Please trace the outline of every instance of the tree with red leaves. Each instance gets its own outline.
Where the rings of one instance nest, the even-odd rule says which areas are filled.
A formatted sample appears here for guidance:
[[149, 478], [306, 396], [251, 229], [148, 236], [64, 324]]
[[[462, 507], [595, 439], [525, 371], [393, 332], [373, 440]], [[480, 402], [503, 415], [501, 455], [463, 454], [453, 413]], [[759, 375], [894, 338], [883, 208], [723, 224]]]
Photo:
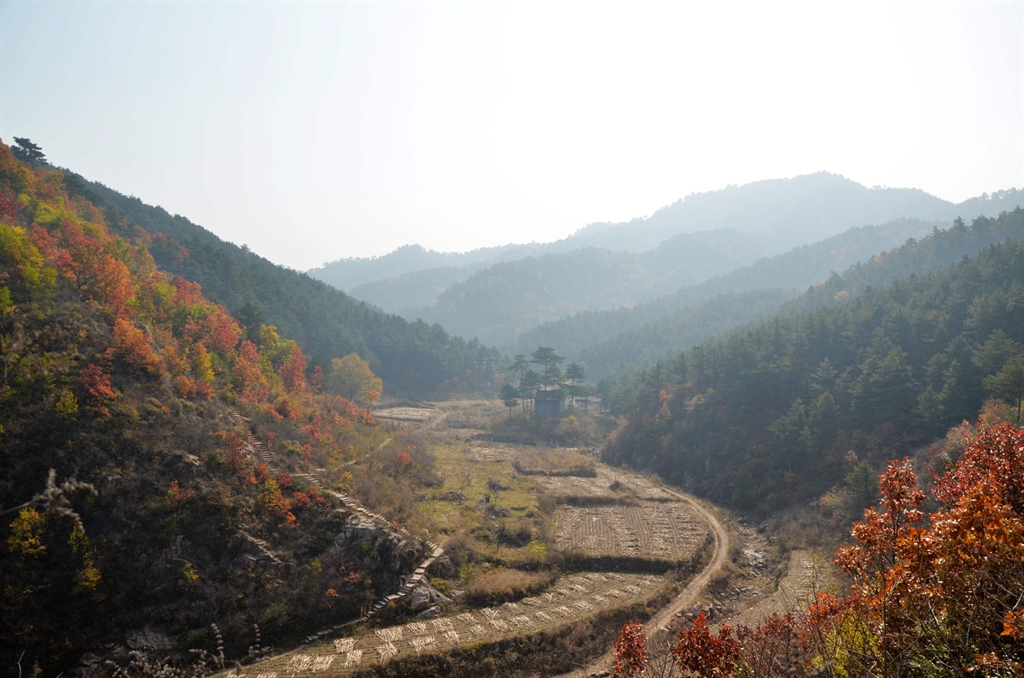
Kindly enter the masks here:
[[323, 369], [320, 365], [315, 365], [310, 376], [309, 383], [314, 394], [319, 394], [322, 392], [325, 376]]
[[114, 322], [113, 335], [121, 350], [122, 356], [129, 365], [141, 371], [157, 374], [160, 370], [162, 362], [159, 356], [154, 353], [148, 334], [136, 326], [130, 321], [124, 318], [116, 318]]
[[1008, 642], [1005, 625], [1024, 609], [1024, 519], [1020, 500], [1024, 493], [1024, 432], [1006, 423], [996, 427], [980, 427], [976, 439], [967, 443], [962, 460], [936, 482], [935, 497], [945, 505], [926, 518], [919, 508], [925, 497], [907, 460], [891, 463], [879, 479], [883, 511], [867, 508], [863, 522], [854, 523], [852, 533], [858, 544], [838, 548], [835, 563], [853, 578], [854, 608], [876, 641], [863, 647], [862, 667], [874, 666], [885, 675], [917, 675], [922, 673], [958, 675], [979, 670], [992, 673], [1021, 671], [1024, 646]]
[[636, 678], [643, 675], [648, 665], [647, 637], [642, 624], [638, 622], [629, 622], [624, 625], [618, 638], [615, 643], [615, 678]]
[[700, 678], [730, 678], [735, 675], [735, 667], [739, 657], [739, 643], [734, 636], [732, 628], [727, 625], [721, 626], [717, 635], [712, 635], [707, 624], [707, 613], [702, 611], [694, 620], [693, 626], [680, 632], [678, 646], [671, 650], [678, 665], [685, 671]]
[[116, 399], [117, 393], [113, 388], [110, 376], [97, 364], [91, 364], [80, 371], [80, 379], [87, 396], [89, 407], [101, 415], [107, 414], [106, 405]]
[[296, 346], [292, 350], [286, 361], [281, 367], [279, 373], [288, 391], [294, 393], [301, 393], [305, 391], [306, 387], [305, 375], [306, 365], [306, 360], [300, 348]]

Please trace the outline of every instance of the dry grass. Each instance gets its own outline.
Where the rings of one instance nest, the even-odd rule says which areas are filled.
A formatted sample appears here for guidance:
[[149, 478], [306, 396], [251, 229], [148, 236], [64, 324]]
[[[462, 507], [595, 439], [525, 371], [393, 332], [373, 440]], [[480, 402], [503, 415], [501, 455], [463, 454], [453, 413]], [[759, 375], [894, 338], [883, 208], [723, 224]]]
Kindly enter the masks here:
[[499, 568], [473, 578], [466, 590], [467, 602], [476, 605], [493, 605], [515, 600], [541, 592], [551, 584], [553, 580], [552, 574], [545, 572], [525, 572], [513, 569]]
[[570, 449], [555, 449], [551, 450], [523, 449], [514, 458], [513, 465], [518, 472], [529, 475], [597, 477], [595, 458]]

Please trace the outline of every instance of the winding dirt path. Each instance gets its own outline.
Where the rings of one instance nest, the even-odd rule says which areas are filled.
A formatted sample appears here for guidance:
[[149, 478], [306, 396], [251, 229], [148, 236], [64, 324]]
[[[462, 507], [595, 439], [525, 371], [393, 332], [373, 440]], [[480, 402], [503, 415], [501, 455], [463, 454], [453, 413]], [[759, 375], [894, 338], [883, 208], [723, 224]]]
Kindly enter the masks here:
[[[715, 515], [694, 498], [664, 487], [664, 491], [687, 503], [708, 524], [715, 542], [711, 559], [706, 568], [692, 579], [683, 591], [668, 605], [661, 610], [644, 625], [645, 631], [649, 638], [654, 637], [659, 630], [669, 624], [676, 614], [689, 609], [696, 603], [712, 578], [718, 574], [726, 562], [730, 546], [730, 541], [728, 533]], [[579, 678], [610, 675], [614, 659], [614, 651], [609, 649], [606, 653], [586, 667], [563, 675], [563, 678]]]

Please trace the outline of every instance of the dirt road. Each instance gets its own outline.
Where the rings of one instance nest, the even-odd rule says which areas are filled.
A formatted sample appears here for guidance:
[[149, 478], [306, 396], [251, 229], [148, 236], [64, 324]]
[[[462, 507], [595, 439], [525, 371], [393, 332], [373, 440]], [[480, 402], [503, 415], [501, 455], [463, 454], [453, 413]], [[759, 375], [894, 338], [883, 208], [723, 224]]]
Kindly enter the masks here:
[[[645, 631], [649, 638], [654, 637], [662, 627], [667, 627], [676, 614], [689, 609], [699, 600], [704, 590], [713, 578], [720, 572], [728, 557], [730, 542], [728, 533], [718, 519], [699, 502], [691, 497], [666, 488], [666, 492], [689, 504], [700, 517], [707, 522], [714, 539], [713, 552], [708, 566], [691, 580], [684, 590], [670, 603], [645, 624]], [[586, 667], [565, 675], [561, 678], [581, 678], [594, 675], [607, 675], [613, 666], [614, 654], [610, 648], [606, 653]]]

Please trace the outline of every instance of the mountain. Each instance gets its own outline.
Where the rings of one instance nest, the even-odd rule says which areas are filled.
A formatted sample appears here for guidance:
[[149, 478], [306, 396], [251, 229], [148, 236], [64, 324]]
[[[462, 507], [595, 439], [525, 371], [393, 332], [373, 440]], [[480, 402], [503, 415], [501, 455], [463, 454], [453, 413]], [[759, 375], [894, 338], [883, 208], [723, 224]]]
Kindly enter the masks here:
[[[198, 285], [160, 269], [146, 248], [109, 230], [103, 210], [65, 189], [65, 175], [42, 166], [26, 167], [0, 143], [0, 429], [0, 559], [1, 663], [24, 666], [37, 675], [106, 675], [105, 660], [127, 663], [129, 649], [151, 648], [185, 657], [190, 648], [242, 658], [263, 646], [295, 643], [313, 631], [359, 617], [360, 608], [400, 587], [400, 577], [411, 575], [425, 547], [346, 508], [324, 486], [366, 495], [366, 486], [417, 488], [416, 475], [428, 471], [424, 448], [396, 432], [384, 433], [368, 411], [321, 389], [319, 376], [296, 343], [264, 326], [253, 343], [227, 309], [203, 296]], [[323, 468], [373, 452], [377, 471], [320, 475]], [[141, 675], [194, 675], [153, 666]], [[354, 520], [360, 525], [362, 539], [346, 538]], [[392, 519], [408, 520], [396, 505]], [[391, 451], [381, 444], [398, 434]]]
[[771, 179], [688, 196], [657, 211], [649, 217], [622, 223], [593, 224], [578, 231], [562, 242], [573, 247], [597, 247], [638, 252], [653, 248], [676, 234], [725, 229], [761, 234], [778, 251], [824, 239], [856, 226], [885, 223], [898, 218], [913, 218], [929, 220], [951, 220], [959, 215], [975, 216], [979, 214], [994, 215], [1020, 204], [1020, 191], [1013, 189], [956, 205], [916, 189], [867, 187], [839, 175], [820, 172], [787, 179]]
[[[688, 348], [717, 333], [726, 331], [758, 318], [775, 314], [791, 315], [816, 308], [840, 304], [872, 287], [880, 287], [897, 280], [941, 269], [964, 257], [973, 256], [990, 245], [1008, 240], [1024, 240], [1024, 211], [1019, 208], [996, 219], [979, 217], [968, 227], [959, 219], [947, 230], [934, 228], [929, 235], [919, 240], [912, 238], [900, 247], [885, 251], [853, 265], [840, 276], [835, 273], [789, 303], [782, 303], [798, 295], [794, 292], [786, 293], [780, 290], [756, 290], [719, 296], [587, 346], [580, 351], [578, 358], [587, 365], [594, 379], [613, 369], [631, 369], [650, 365]], [[772, 279], [784, 281], [788, 278], [780, 271]], [[813, 256], [805, 260], [808, 270], [813, 270]]]
[[[976, 417], [986, 392], [982, 382], [1024, 349], [1024, 241], [1013, 239], [991, 245], [972, 258], [965, 257], [939, 271], [906, 277], [881, 288], [869, 286], [863, 276], [875, 266], [893, 271], [919, 260], [943, 261], [942, 248], [936, 243], [934, 256], [909, 246], [877, 261], [864, 264], [818, 290], [810, 290], [795, 306], [795, 315], [777, 316], [751, 329], [701, 343], [674, 360], [643, 371], [609, 393], [612, 406], [629, 418], [603, 452], [606, 460], [652, 471], [710, 498], [744, 510], [764, 512], [819, 496], [861, 463], [871, 473], [889, 459], [898, 458], [944, 434], [951, 425]], [[1003, 229], [989, 220], [976, 220], [972, 228], [958, 226], [946, 233], [947, 242]], [[1019, 229], [1024, 213], [1019, 209], [999, 217]], [[829, 300], [830, 307], [814, 308], [820, 298]]]
[[[411, 310], [433, 305], [435, 298], [441, 307], [451, 302], [440, 298], [445, 290], [496, 264], [589, 248], [636, 254], [653, 250], [682, 234], [723, 231], [744, 233], [761, 247], [761, 255], [766, 256], [825, 239], [853, 227], [890, 222], [902, 218], [949, 221], [958, 216], [992, 216], [1021, 204], [1021, 192], [1016, 189], [987, 194], [956, 205], [914, 189], [868, 188], [838, 175], [823, 172], [786, 179], [769, 180], [688, 196], [649, 215], [626, 222], [590, 224], [567, 238], [549, 243], [485, 248], [462, 254], [430, 252], [418, 246], [403, 247], [381, 258], [341, 260], [310, 271], [312, 276], [351, 292], [354, 296], [409, 318], [433, 318], [432, 312]], [[666, 285], [641, 292], [625, 304], [632, 305], [673, 290]], [[469, 323], [456, 325], [458, 333], [473, 335], [480, 329]], [[710, 258], [720, 254], [711, 250], [703, 256]], [[501, 300], [503, 307], [514, 304], [513, 300]], [[699, 252], [692, 253], [695, 260], [703, 258]], [[561, 300], [551, 300], [554, 306], [562, 305]], [[453, 317], [450, 322], [463, 322]]]
[[352, 258], [340, 259], [309, 270], [310, 275], [339, 289], [350, 291], [373, 282], [396, 279], [411, 273], [441, 268], [448, 269], [464, 269], [466, 278], [476, 270], [490, 264], [505, 260], [521, 258], [540, 251], [542, 246], [530, 244], [479, 248], [471, 251], [459, 253], [428, 250], [417, 244], [401, 246], [386, 255], [378, 257]]
[[476, 342], [451, 336], [440, 327], [406, 320], [380, 311], [300, 272], [284, 268], [220, 238], [182, 216], [175, 215], [65, 170], [63, 182], [72, 198], [85, 199], [102, 209], [112, 230], [130, 240], [145, 244], [158, 264], [166, 271], [200, 284], [205, 295], [239, 314], [239, 319], [254, 333], [262, 322], [276, 326], [281, 333], [295, 339], [314, 360], [327, 365], [331, 359], [355, 352], [365, 358], [391, 389], [406, 393], [431, 394], [442, 388], [481, 387], [491, 379], [500, 354]]
[[354, 297], [392, 313], [415, 312], [414, 308], [431, 305], [452, 285], [465, 281], [484, 266], [484, 264], [459, 267], [449, 266], [419, 270], [396, 277], [362, 284], [350, 290], [350, 294]]
[[544, 322], [589, 309], [604, 309], [631, 304], [637, 299], [660, 294], [754, 261], [762, 247], [758, 239], [733, 231], [714, 231], [676, 236], [653, 250], [639, 254], [589, 248], [496, 264], [476, 273], [464, 282], [454, 284], [440, 295], [436, 303], [428, 307], [404, 311], [405, 317], [415, 317], [442, 324], [453, 332], [476, 337], [488, 344], [507, 343], [519, 333]]
[[[597, 312], [581, 313], [536, 327], [520, 336], [508, 349], [511, 354], [527, 352], [537, 345], [556, 346], [569, 357], [579, 357], [589, 347], [622, 333], [707, 302], [718, 295], [761, 290], [801, 290], [826, 279], [835, 271], [841, 271], [853, 264], [905, 242], [908, 238], [925, 236], [943, 223], [901, 218], [883, 225], [855, 227], [840, 234], [816, 243], [799, 247], [784, 253], [762, 258], [753, 263], [694, 285], [682, 287], [665, 296], [630, 307]], [[591, 368], [600, 369], [595, 363]]]

